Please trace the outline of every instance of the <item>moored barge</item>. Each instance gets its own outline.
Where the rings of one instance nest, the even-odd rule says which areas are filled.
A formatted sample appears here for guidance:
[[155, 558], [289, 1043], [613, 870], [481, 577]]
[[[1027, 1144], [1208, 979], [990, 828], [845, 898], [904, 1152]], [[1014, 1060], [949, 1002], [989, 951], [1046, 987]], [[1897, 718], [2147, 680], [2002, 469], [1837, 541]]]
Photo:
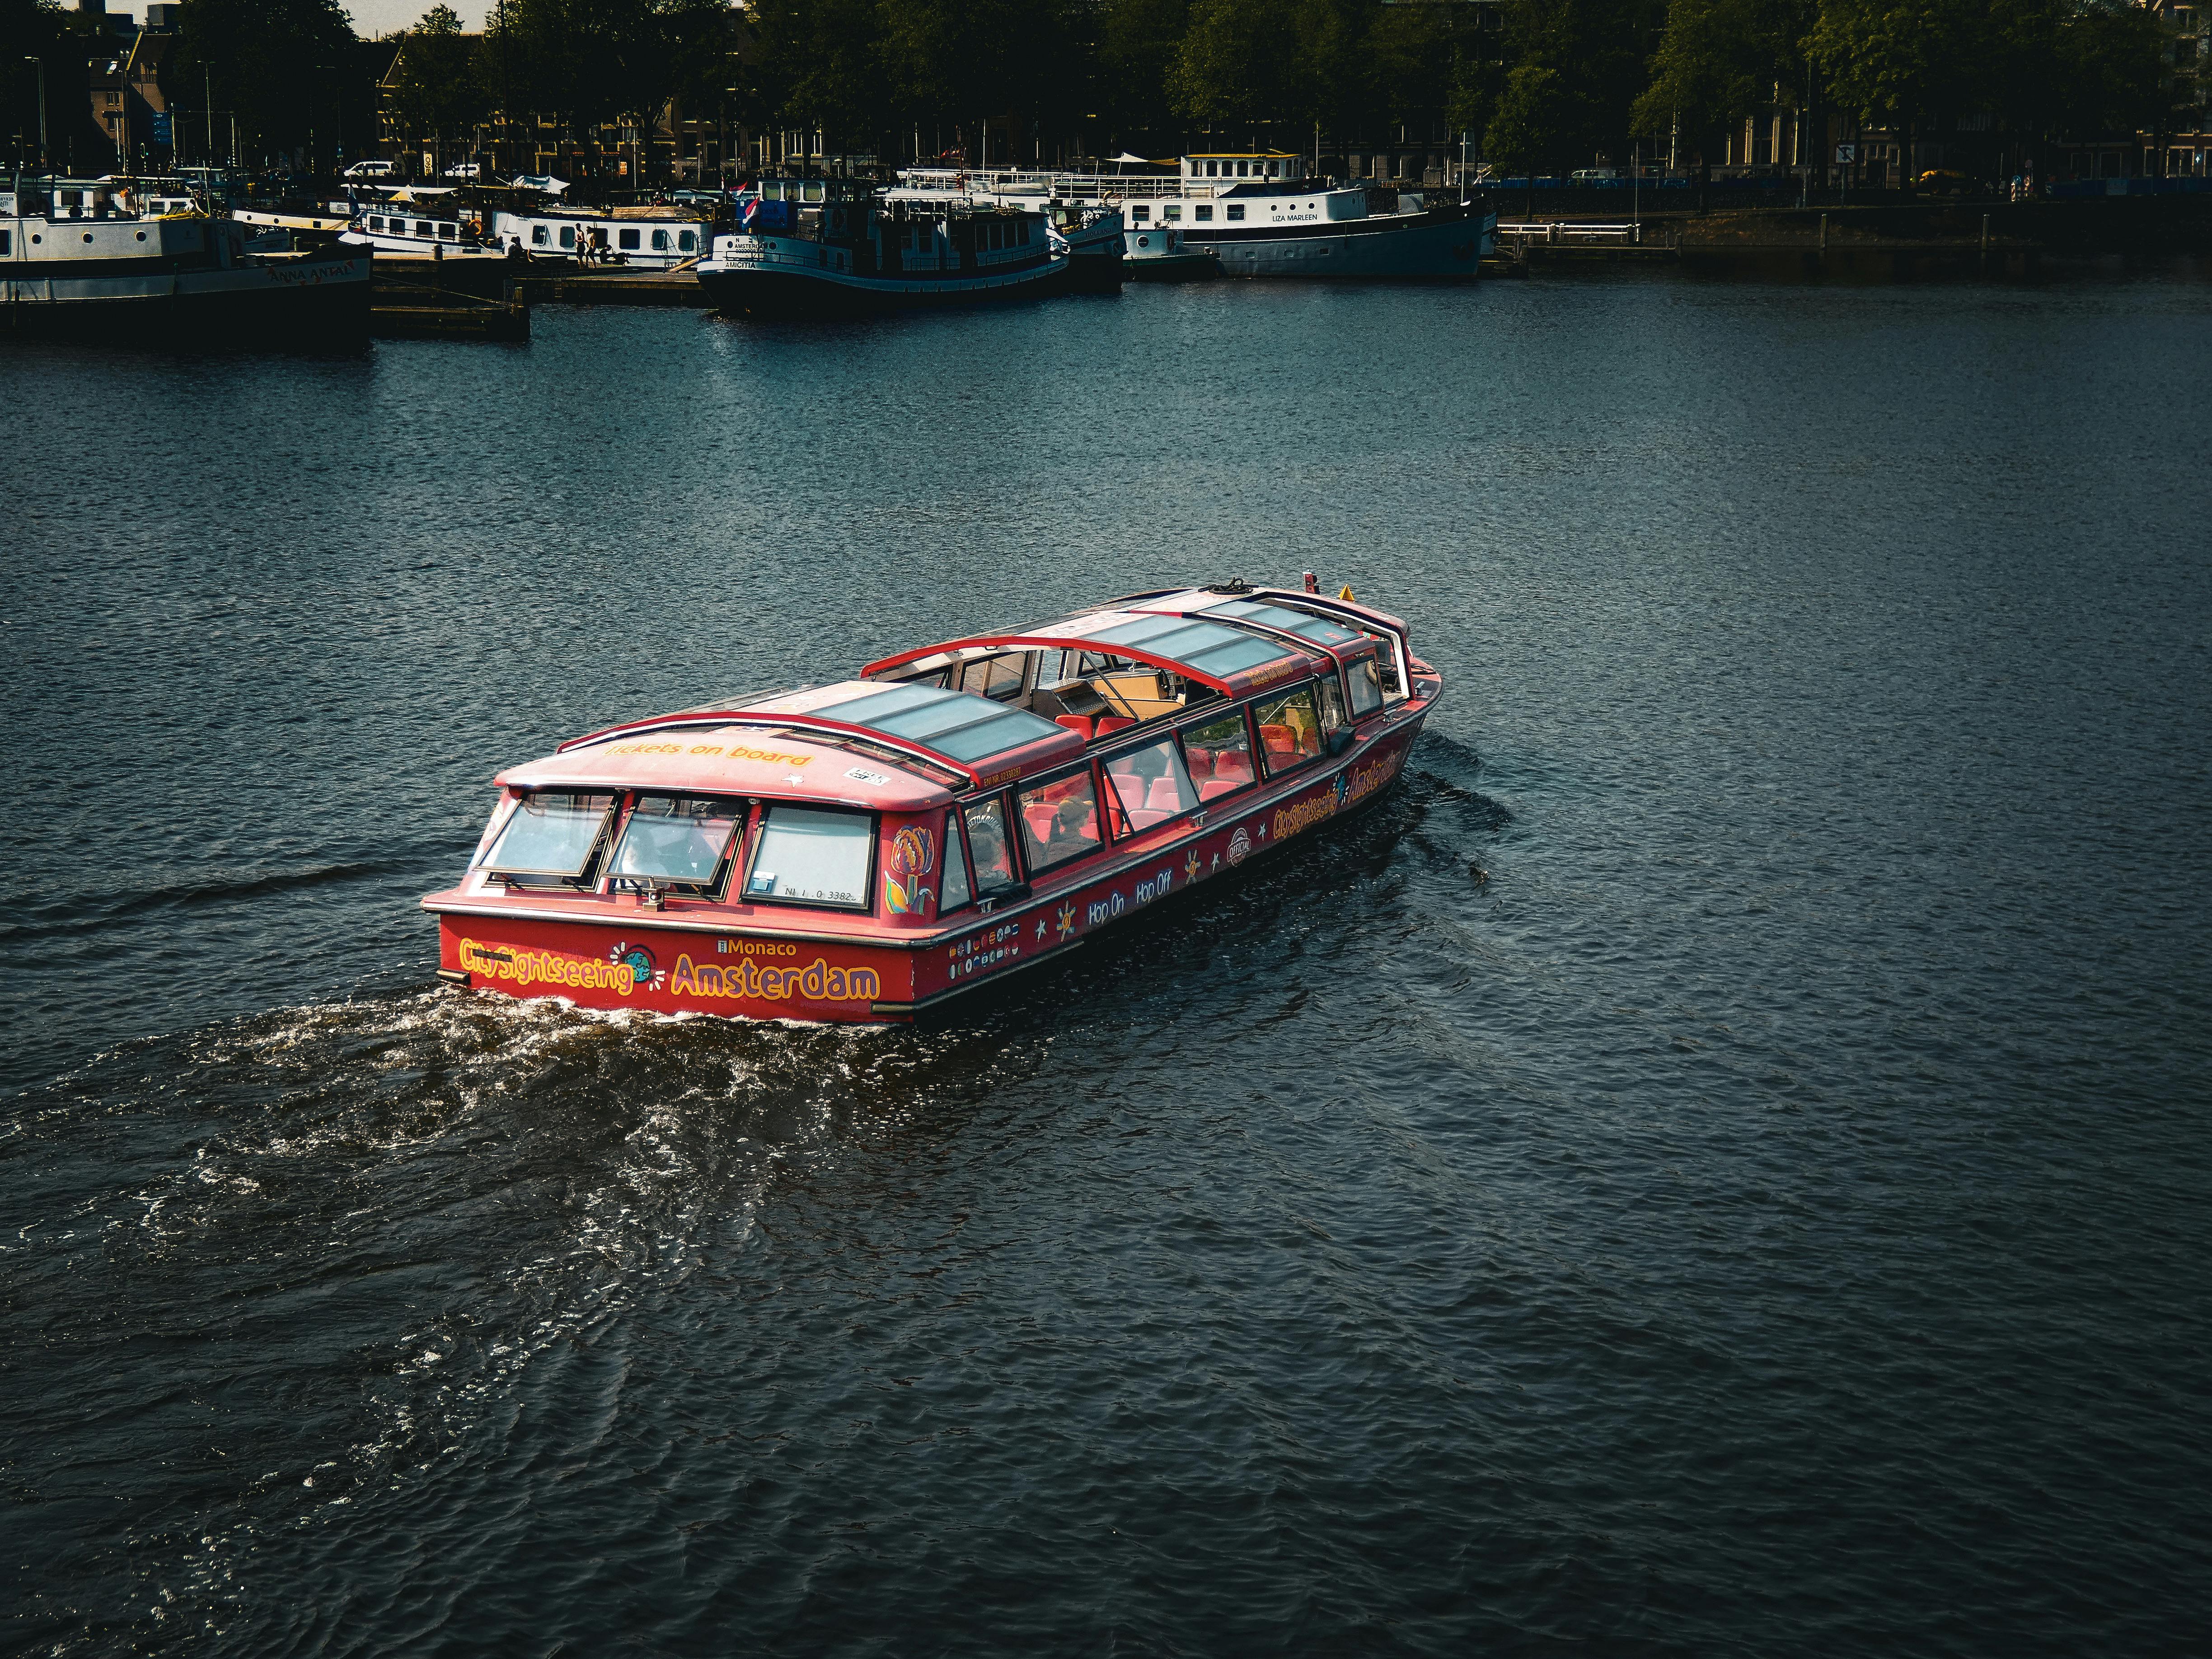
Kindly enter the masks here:
[[439, 918], [441, 979], [521, 998], [557, 996], [586, 1007], [852, 1023], [891, 1023], [1080, 945], [1100, 929], [1237, 868], [1374, 800], [1395, 778], [1443, 687], [1396, 617], [1348, 599], [1235, 584], [1135, 594], [1054, 621], [930, 645], [869, 664], [849, 681], [710, 704], [592, 732], [496, 778], [500, 796], [462, 881], [422, 901]]

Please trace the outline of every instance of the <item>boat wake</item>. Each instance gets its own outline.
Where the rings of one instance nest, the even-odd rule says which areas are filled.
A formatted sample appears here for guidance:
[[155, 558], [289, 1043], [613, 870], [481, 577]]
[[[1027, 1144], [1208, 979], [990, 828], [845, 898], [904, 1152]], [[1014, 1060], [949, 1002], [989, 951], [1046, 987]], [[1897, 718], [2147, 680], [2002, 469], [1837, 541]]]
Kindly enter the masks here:
[[[506, 1434], [526, 1371], [608, 1364], [602, 1340], [627, 1314], [748, 1249], [762, 1196], [778, 1183], [805, 1181], [850, 1139], [878, 1136], [929, 1111], [941, 1079], [1026, 1073], [1036, 1040], [597, 1014], [441, 988], [273, 1012], [194, 1033], [127, 1044], [13, 1100], [0, 1141], [21, 1217], [0, 1238], [16, 1313], [42, 1344], [51, 1394], [0, 1407], [10, 1441], [45, 1453], [24, 1479], [58, 1512], [97, 1510], [119, 1464], [169, 1469], [183, 1491], [128, 1523], [129, 1586], [53, 1585], [52, 1600], [122, 1603], [118, 1623], [79, 1632], [96, 1646], [148, 1620], [169, 1630], [189, 1607], [216, 1630], [241, 1611], [232, 1567], [258, 1538], [404, 1498], [418, 1473]], [[161, 1355], [118, 1398], [111, 1358], [120, 1346]], [[77, 1561], [119, 1559], [112, 1530], [55, 1546]]]

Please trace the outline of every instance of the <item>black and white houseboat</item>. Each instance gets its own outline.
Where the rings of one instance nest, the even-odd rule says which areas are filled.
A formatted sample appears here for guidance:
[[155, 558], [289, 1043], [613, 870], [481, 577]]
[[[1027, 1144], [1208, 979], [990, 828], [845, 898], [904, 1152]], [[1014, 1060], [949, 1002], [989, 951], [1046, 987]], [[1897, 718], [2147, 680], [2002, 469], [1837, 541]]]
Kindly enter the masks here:
[[112, 181], [46, 179], [0, 187], [0, 307], [10, 334], [150, 337], [180, 342], [228, 332], [264, 339], [339, 340], [364, 337], [368, 319], [371, 256], [365, 249], [327, 246], [301, 254], [265, 256], [247, 252], [248, 226], [193, 214], [147, 215]]
[[1034, 207], [1002, 206], [964, 198], [927, 202], [895, 199], [853, 181], [794, 177], [761, 180], [758, 197], [744, 204], [738, 232], [716, 237], [711, 256], [696, 267], [699, 283], [721, 309], [753, 317], [838, 316], [1030, 297], [1057, 292], [1066, 287], [1070, 256], [1053, 246], [1045, 215]]
[[1079, 292], [1116, 292], [1129, 275], [1124, 266], [1123, 216], [1117, 208], [1056, 193], [1048, 180], [1006, 172], [918, 167], [900, 170], [898, 187], [886, 193], [890, 200], [929, 209], [963, 200], [991, 207], [1038, 210], [1046, 216], [1051, 245], [1069, 255], [1068, 288]]

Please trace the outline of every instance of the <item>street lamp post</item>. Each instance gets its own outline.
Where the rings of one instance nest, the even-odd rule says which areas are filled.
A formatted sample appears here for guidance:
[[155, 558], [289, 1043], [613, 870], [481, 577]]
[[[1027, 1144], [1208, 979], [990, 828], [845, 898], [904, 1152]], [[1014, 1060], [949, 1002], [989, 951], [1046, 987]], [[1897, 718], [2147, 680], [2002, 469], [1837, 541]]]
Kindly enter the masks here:
[[49, 154], [46, 92], [44, 85], [43, 58], [27, 55], [23, 60], [36, 65], [37, 74], [40, 164], [49, 174], [53, 172]]

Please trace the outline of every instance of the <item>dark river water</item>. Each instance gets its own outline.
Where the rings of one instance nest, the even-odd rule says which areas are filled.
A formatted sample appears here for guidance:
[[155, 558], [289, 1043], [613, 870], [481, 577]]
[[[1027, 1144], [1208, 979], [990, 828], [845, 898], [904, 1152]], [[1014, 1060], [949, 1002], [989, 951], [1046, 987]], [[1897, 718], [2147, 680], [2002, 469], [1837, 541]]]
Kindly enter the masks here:
[[[0, 354], [9, 485], [0, 529], [0, 676], [14, 781], [0, 1023], [0, 1437], [9, 1650], [46, 1654], [2185, 1653], [2202, 1641], [2212, 1576], [2212, 288], [2176, 281], [1850, 289], [1541, 279], [1438, 292], [1218, 286], [848, 329], [770, 330], [680, 313], [545, 310], [526, 349], [388, 343], [348, 361]], [[589, 727], [747, 689], [831, 678], [890, 649], [1152, 586], [1312, 569], [1406, 617], [1449, 689], [1398, 789], [1371, 813], [916, 1030], [615, 1021], [440, 988], [421, 896], [458, 872], [489, 806], [491, 774]]]

